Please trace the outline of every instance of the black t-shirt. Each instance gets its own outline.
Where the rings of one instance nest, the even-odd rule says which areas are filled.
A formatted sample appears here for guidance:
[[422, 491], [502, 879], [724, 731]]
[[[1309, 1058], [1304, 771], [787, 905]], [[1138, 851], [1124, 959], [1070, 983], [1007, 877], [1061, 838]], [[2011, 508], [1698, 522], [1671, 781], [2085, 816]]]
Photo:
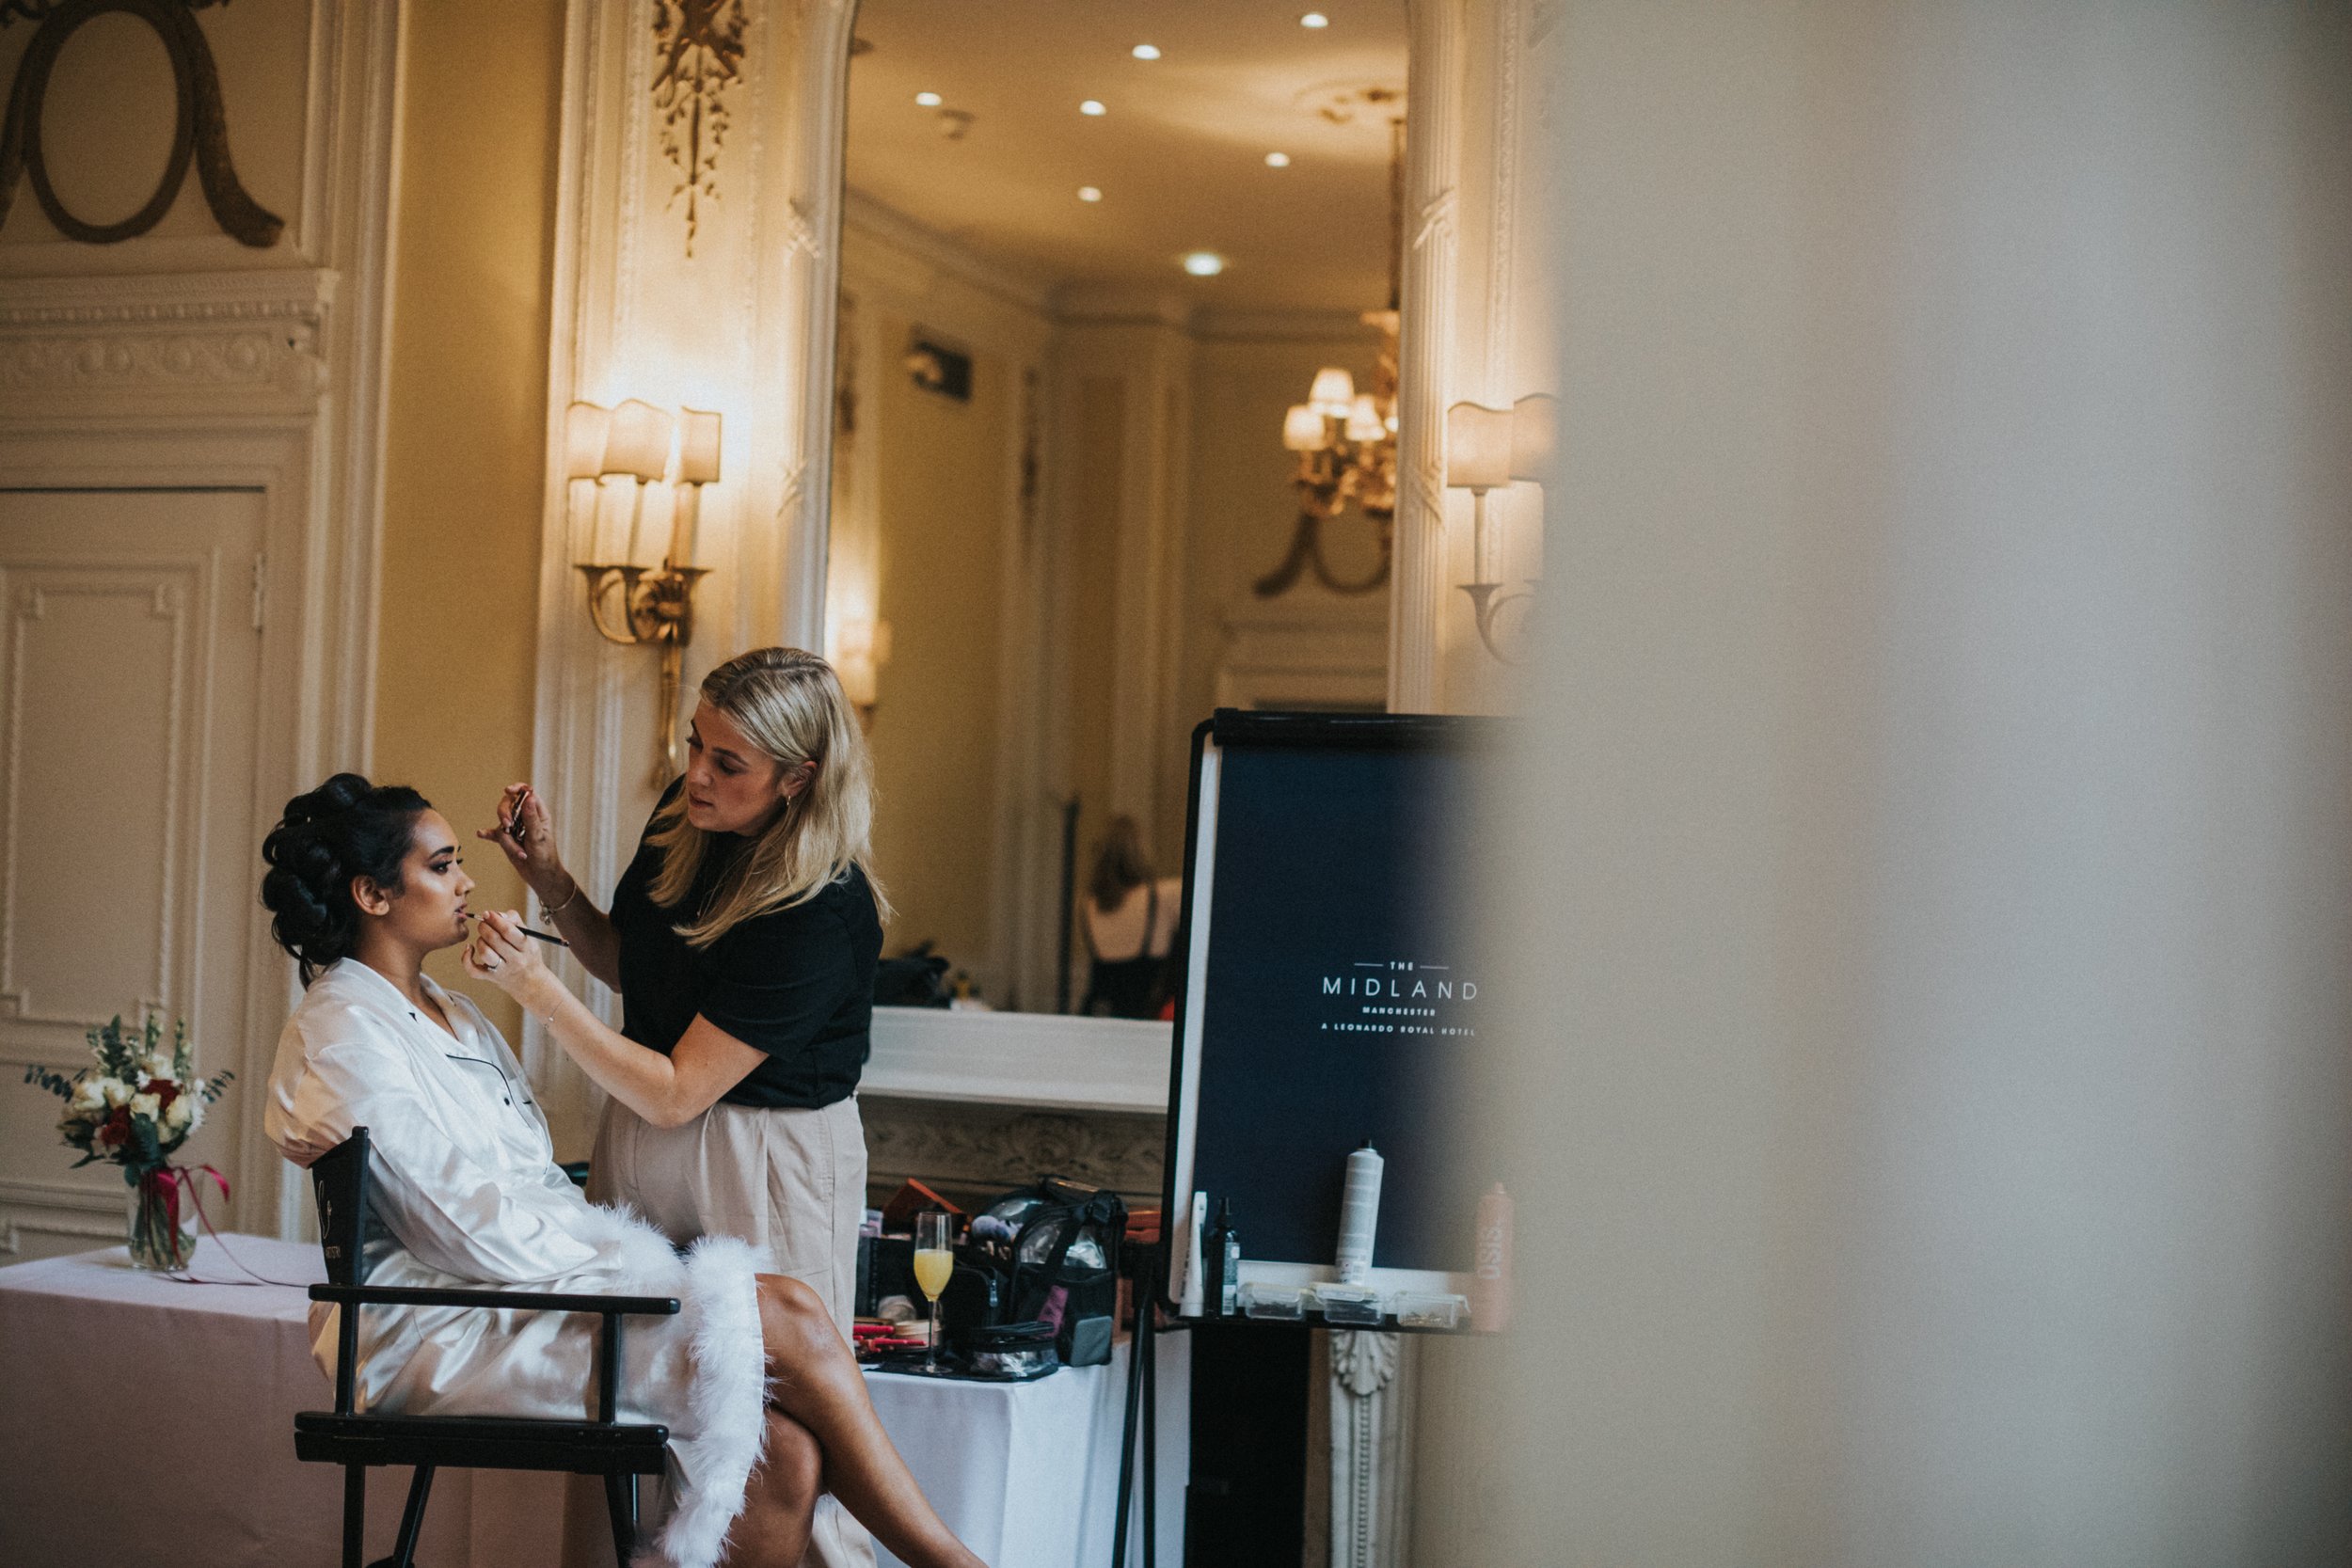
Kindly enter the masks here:
[[644, 842], [615, 889], [610, 916], [618, 934], [625, 1036], [667, 1055], [699, 1013], [732, 1037], [765, 1053], [765, 1060], [721, 1099], [725, 1102], [762, 1107], [822, 1107], [854, 1092], [870, 1048], [871, 992], [882, 935], [872, 894], [863, 873], [854, 868], [804, 903], [740, 922], [707, 948], [692, 948], [675, 929], [706, 908], [720, 880], [752, 841], [732, 835], [718, 835], [683, 906], [663, 910], [647, 892], [660, 868], [662, 852]]

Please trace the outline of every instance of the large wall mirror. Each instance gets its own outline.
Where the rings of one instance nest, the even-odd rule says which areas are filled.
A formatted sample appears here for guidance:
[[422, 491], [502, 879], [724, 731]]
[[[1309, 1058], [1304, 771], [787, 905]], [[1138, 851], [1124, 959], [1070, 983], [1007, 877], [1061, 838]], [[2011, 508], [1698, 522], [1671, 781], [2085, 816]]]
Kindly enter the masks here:
[[[1180, 870], [1190, 729], [1216, 705], [1379, 709], [1387, 689], [1397, 270], [1407, 27], [1403, 0], [1353, 0], [1321, 16], [1240, 0], [1137, 10], [1084, 0], [861, 0], [851, 43], [826, 616], [828, 648], [868, 722], [881, 794], [876, 859], [898, 910], [885, 950], [935, 952], [971, 1001], [1001, 1011], [1077, 1012], [1088, 1004], [1089, 939], [1111, 959], [1166, 942], [1172, 908], [1146, 928], [1153, 879]], [[1116, 882], [1136, 889], [1107, 914], [1086, 914], [1101, 852], [1123, 817], [1134, 831]]]

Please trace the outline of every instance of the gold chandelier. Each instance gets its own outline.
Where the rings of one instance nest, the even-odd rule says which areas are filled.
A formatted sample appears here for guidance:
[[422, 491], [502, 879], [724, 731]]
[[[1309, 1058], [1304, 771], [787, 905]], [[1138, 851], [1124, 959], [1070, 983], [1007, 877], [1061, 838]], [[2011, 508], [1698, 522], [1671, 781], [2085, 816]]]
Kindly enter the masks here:
[[[1334, 594], [1361, 594], [1384, 588], [1391, 574], [1397, 469], [1397, 382], [1405, 120], [1391, 118], [1390, 284], [1388, 308], [1362, 313], [1361, 320], [1381, 333], [1371, 388], [1359, 391], [1346, 368], [1324, 366], [1315, 374], [1306, 402], [1288, 408], [1282, 425], [1282, 444], [1298, 455], [1292, 482], [1299, 495], [1299, 513], [1286, 558], [1252, 587], [1256, 596], [1274, 597], [1289, 590], [1306, 571]], [[1321, 529], [1353, 502], [1376, 528], [1377, 562], [1356, 580], [1335, 577], [1323, 554]]]

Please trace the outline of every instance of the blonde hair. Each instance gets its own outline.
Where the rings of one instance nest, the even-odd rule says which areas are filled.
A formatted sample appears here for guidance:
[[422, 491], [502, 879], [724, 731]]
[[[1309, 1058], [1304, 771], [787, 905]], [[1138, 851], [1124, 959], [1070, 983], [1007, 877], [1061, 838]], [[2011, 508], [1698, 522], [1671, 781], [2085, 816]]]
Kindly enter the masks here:
[[[816, 654], [771, 646], [744, 653], [712, 670], [701, 683], [701, 697], [728, 718], [758, 751], [785, 770], [815, 764], [808, 784], [795, 795], [716, 888], [707, 910], [676, 929], [693, 947], [707, 947], [744, 920], [806, 902], [854, 866], [865, 875], [880, 917], [886, 920], [891, 909], [869, 863], [873, 797], [870, 760], [859, 724], [832, 667]], [[675, 911], [688, 898], [709, 850], [712, 834], [689, 823], [683, 790], [657, 814], [647, 842], [662, 851], [661, 865], [648, 891], [658, 906]]]

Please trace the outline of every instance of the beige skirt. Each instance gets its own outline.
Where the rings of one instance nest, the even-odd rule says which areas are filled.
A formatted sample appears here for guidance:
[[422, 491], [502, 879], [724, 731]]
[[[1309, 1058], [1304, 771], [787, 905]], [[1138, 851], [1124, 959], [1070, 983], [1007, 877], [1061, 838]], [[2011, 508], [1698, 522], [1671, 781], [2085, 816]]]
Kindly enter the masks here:
[[[853, 1322], [857, 1236], [865, 1207], [867, 1158], [857, 1099], [853, 1096], [821, 1109], [764, 1109], [720, 1103], [680, 1128], [658, 1129], [615, 1100], [608, 1100], [593, 1156], [587, 1196], [600, 1204], [625, 1203], [679, 1245], [709, 1234], [738, 1237], [767, 1253], [760, 1269], [799, 1278], [823, 1297], [846, 1338]], [[831, 1496], [820, 1499], [803, 1568], [872, 1568], [877, 1560], [871, 1537]], [[589, 1483], [568, 1488], [564, 1562], [610, 1561], [609, 1547], [601, 1545], [601, 1495]]]
[[765, 1109], [721, 1103], [677, 1129], [657, 1129], [616, 1100], [608, 1100], [593, 1158], [588, 1196], [600, 1203], [625, 1203], [680, 1245], [707, 1235], [735, 1236], [766, 1252], [771, 1270], [801, 1280], [821, 1294], [846, 1337], [852, 1323], [857, 1236], [865, 1207], [867, 1161], [860, 1111], [854, 1095], [821, 1109]]

